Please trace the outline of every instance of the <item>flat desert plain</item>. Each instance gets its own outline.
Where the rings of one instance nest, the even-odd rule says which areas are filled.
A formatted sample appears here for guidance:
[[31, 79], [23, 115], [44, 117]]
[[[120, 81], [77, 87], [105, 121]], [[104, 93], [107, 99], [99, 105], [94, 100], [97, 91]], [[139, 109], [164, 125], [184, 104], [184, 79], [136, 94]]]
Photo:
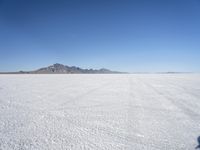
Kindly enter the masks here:
[[0, 75], [0, 150], [192, 150], [198, 147], [199, 144], [197, 140], [200, 135], [200, 74], [139, 74], [85, 75], [31, 75], [25, 74], [23, 75]]

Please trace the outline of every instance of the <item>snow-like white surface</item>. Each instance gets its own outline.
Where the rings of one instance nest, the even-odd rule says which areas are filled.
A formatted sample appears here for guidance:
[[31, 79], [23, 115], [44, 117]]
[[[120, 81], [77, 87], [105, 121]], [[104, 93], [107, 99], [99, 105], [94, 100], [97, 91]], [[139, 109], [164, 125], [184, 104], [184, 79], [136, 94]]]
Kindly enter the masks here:
[[193, 150], [198, 144], [197, 139], [200, 135], [200, 75], [196, 74], [143, 74], [136, 75], [0, 75], [0, 149], [3, 150], [119, 150], [158, 150]]

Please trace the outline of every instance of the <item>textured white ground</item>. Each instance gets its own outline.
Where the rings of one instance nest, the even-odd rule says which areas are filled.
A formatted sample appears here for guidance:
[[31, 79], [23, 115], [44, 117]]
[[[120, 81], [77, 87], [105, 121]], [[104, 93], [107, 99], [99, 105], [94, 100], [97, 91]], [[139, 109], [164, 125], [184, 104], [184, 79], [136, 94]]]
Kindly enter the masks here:
[[0, 75], [0, 150], [99, 150], [164, 150], [193, 150], [198, 144], [197, 139], [200, 135], [200, 75], [196, 74], [176, 74], [172, 75], [146, 74], [140, 74], [136, 75]]

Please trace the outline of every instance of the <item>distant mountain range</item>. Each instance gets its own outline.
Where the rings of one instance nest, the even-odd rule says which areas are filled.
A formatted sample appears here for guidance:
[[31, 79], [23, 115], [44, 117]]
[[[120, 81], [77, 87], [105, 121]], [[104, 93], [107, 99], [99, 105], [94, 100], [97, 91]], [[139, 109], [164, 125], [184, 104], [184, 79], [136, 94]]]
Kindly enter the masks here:
[[84, 69], [74, 66], [69, 67], [71, 66], [69, 66], [57, 63], [50, 66], [46, 67], [45, 67], [32, 71], [27, 71], [11, 72], [5, 72], [2, 74], [8, 74], [6, 73], [11, 74], [118, 74], [123, 73], [125, 72], [112, 71], [104, 68], [100, 69]]

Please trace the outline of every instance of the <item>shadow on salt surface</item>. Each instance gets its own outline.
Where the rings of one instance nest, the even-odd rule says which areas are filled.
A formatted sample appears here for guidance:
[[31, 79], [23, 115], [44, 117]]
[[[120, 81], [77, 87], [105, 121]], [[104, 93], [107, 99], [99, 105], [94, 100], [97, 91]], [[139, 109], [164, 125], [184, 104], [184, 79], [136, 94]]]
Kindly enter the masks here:
[[198, 146], [196, 146], [196, 149], [200, 149], [200, 136], [197, 138]]

